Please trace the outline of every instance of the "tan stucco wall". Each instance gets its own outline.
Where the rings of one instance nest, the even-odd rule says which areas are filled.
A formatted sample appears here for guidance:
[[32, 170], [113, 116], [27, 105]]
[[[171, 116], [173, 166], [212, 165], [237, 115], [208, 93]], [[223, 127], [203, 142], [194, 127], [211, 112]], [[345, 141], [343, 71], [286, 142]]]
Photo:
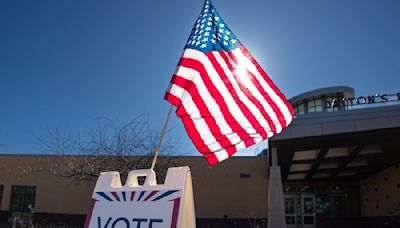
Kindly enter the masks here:
[[[211, 168], [208, 167], [204, 159], [200, 157], [185, 157], [179, 160], [179, 165], [188, 165], [192, 172], [196, 214], [197, 218], [223, 218], [225, 214], [230, 218], [253, 218], [254, 214], [256, 218], [267, 218], [267, 211], [268, 163], [266, 158], [261, 158], [235, 157]], [[12, 185], [28, 185], [37, 186], [35, 212], [71, 214], [86, 214], [88, 206], [94, 185], [92, 183], [82, 182], [79, 184], [73, 183], [68, 179], [53, 176], [45, 172], [38, 173], [26, 172], [24, 170], [31, 168], [35, 169], [45, 167], [49, 164], [54, 157], [34, 156], [0, 156], [0, 166], [6, 170], [0, 170], [0, 185], [4, 185], [4, 191], [1, 203], [0, 210], [4, 211], [8, 211], [10, 207], [11, 191]], [[240, 173], [250, 174], [251, 178], [240, 178]]]
[[360, 188], [361, 216], [390, 216], [389, 212], [392, 212], [396, 209], [400, 209], [400, 169], [399, 165], [395, 165], [386, 169], [367, 178], [361, 181], [360, 182]]
[[0, 180], [0, 184], [4, 186], [4, 191], [0, 209], [4, 211], [8, 211], [10, 207], [11, 191], [12, 185], [21, 185], [36, 186], [36, 196], [35, 211], [37, 212], [75, 214], [85, 214], [86, 212], [89, 198], [94, 185], [88, 182], [78, 184], [71, 184], [71, 180], [57, 177], [45, 172], [28, 172], [32, 169], [36, 170], [40, 168], [47, 167], [51, 159], [47, 157], [31, 156], [1, 156], [0, 161], [4, 171], [1, 171]]
[[[193, 183], [197, 218], [222, 218], [226, 215], [230, 218], [253, 218], [253, 216], [260, 218], [267, 218], [267, 212], [268, 176], [267, 169], [268, 163], [266, 159], [252, 158], [231, 158], [219, 165], [208, 168], [203, 158], [198, 157], [187, 160], [187, 164], [192, 168]], [[251, 178], [240, 178], [240, 173], [247, 173], [251, 174]]]

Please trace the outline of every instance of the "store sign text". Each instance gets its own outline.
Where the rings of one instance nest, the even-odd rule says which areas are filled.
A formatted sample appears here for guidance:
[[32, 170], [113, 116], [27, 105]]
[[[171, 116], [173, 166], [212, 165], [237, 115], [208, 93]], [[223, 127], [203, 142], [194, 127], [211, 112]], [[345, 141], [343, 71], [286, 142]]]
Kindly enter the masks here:
[[363, 96], [357, 97], [343, 98], [337, 99], [339, 98], [334, 98], [331, 100], [326, 100], [325, 103], [325, 108], [333, 108], [341, 106], [347, 106], [360, 105], [369, 104], [384, 103], [391, 102], [400, 101], [400, 92], [396, 94], [376, 94], [372, 96]]

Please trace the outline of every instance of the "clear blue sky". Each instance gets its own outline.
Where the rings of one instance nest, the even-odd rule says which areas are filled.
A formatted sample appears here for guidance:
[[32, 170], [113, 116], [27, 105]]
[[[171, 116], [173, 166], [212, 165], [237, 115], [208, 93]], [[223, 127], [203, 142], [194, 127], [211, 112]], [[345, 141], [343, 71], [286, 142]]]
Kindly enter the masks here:
[[[81, 132], [93, 128], [97, 117], [108, 117], [124, 122], [141, 113], [148, 113], [154, 127], [161, 128], [165, 120], [169, 104], [162, 98], [191, 29], [202, 7], [203, 0], [183, 0], [153, 1], [120, 0], [116, 1], [102, 0], [1, 0], [0, 5], [0, 145], [0, 152], [15, 153], [39, 153], [41, 148], [36, 142], [36, 137], [46, 137], [48, 129], [62, 128], [72, 132]], [[378, 92], [398, 92], [400, 88], [400, 0], [215, 0], [214, 4], [225, 21], [240, 40], [252, 53], [288, 98], [305, 91], [321, 87], [340, 85], [353, 86], [359, 95], [369, 95]], [[178, 118], [173, 116], [171, 136], [182, 139], [181, 152], [195, 153], [195, 149], [191, 144]], [[254, 154], [252, 149], [241, 154]]]

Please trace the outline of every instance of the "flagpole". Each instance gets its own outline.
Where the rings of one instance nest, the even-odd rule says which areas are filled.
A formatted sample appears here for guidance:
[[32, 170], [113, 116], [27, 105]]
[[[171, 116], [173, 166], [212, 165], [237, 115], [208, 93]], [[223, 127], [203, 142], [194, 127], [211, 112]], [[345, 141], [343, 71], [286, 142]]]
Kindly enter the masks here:
[[173, 107], [173, 105], [171, 104], [166, 121], [164, 125], [164, 127], [161, 135], [160, 138], [155, 154], [151, 165], [151, 168], [153, 171], [158, 157], [161, 145], [162, 142], [170, 119]]

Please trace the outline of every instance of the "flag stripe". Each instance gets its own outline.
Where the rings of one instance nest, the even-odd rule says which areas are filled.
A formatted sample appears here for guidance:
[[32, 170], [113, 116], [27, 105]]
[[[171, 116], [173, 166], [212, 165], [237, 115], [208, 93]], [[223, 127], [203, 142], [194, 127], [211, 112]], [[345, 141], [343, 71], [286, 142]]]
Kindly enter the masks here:
[[232, 51], [235, 53], [241, 53], [241, 54], [245, 59], [246, 57], [254, 64], [252, 65], [256, 68], [254, 70], [258, 73], [254, 75], [256, 76], [259, 75], [263, 80], [258, 80], [267, 84], [265, 85], [264, 83], [260, 83], [264, 89], [271, 97], [277, 104], [282, 113], [285, 117], [286, 122], [286, 126], [290, 123], [293, 118], [294, 114], [294, 111], [291, 104], [288, 101], [281, 92], [272, 81], [270, 78], [260, 66], [244, 46], [242, 46], [239, 48]]
[[229, 116], [228, 122], [236, 122], [241, 125], [243, 129], [245, 129], [248, 134], [252, 135], [257, 134], [260, 139], [262, 137], [254, 130], [253, 126], [237, 105], [232, 95], [228, 90], [208, 58], [203, 53], [192, 49], [188, 49], [184, 52], [184, 56], [190, 56], [190, 58], [198, 60], [203, 66], [204, 71], [200, 71], [202, 79], [207, 87], [210, 93], [218, 103], [223, 113]]
[[[223, 119], [215, 114], [211, 113], [203, 100], [201, 95], [200, 95], [196, 85], [191, 81], [179, 76], [174, 75], [174, 84], [185, 89], [189, 93], [193, 100], [192, 101], [199, 111], [199, 115], [205, 117], [204, 119], [207, 126], [211, 133], [214, 137], [216, 141], [220, 143], [222, 147], [227, 149], [228, 154], [233, 151], [236, 151], [236, 149], [232, 147], [233, 142], [228, 137], [226, 136], [227, 132], [223, 133], [219, 126], [223, 126], [227, 127], [226, 121], [224, 124]], [[182, 73], [182, 71], [178, 71], [178, 75]], [[208, 104], [212, 103], [208, 99]], [[229, 127], [229, 131], [232, 132], [232, 131]], [[216, 118], [209, 118], [213, 116]], [[223, 123], [217, 123], [217, 121], [221, 122]], [[214, 111], [217, 109], [213, 109]], [[241, 139], [237, 139], [238, 141]]]
[[[199, 152], [204, 153], [204, 156], [208, 155], [207, 156], [207, 160], [208, 162], [211, 166], [219, 162], [216, 156], [215, 155], [205, 143], [193, 120], [192, 120], [190, 116], [183, 105], [181, 105], [180, 99], [168, 91], [165, 95], [165, 99], [169, 101], [169, 102], [177, 107], [177, 115], [181, 117], [182, 121], [187, 132], [189, 136], [193, 142], [196, 148]], [[175, 105], [178, 100], [180, 101], [177, 106]]]
[[[225, 73], [228, 75], [231, 82], [240, 98], [242, 103], [249, 109], [251, 113], [261, 125], [261, 129], [266, 133], [266, 137], [263, 137], [263, 139], [273, 136], [273, 133], [270, 127], [271, 123], [268, 123], [268, 119], [262, 114], [262, 110], [260, 110], [260, 105], [258, 108], [251, 100], [251, 90], [250, 90], [243, 86], [242, 77], [238, 76], [232, 64], [232, 60], [230, 59], [229, 54], [223, 51], [215, 52], [214, 51], [214, 55], [220, 63], [220, 64], [224, 69]], [[255, 127], [257, 126], [252, 126]]]
[[[192, 80], [187, 82], [194, 85], [187, 89], [193, 90], [197, 90], [194, 95], [191, 92], [191, 96], [197, 98], [194, 100], [201, 99], [201, 103], [204, 103], [211, 114], [218, 122], [218, 126], [223, 127], [221, 130], [223, 135], [229, 135], [229, 139], [231, 144], [236, 144], [242, 142], [242, 137], [239, 138], [239, 136], [244, 130], [239, 124], [232, 122], [227, 121], [226, 115], [222, 112], [220, 107], [217, 102], [212, 96], [207, 89], [206, 86], [201, 78], [199, 71], [185, 67], [188, 65], [192, 64], [186, 60], [182, 60], [180, 63], [180, 66], [176, 74], [188, 80]], [[231, 150], [227, 152], [230, 153], [230, 151], [234, 152], [237, 150], [245, 147], [245, 145], [237, 145], [235, 151]], [[201, 116], [211, 116], [207, 114], [201, 114]], [[204, 73], [200, 66], [200, 72]], [[198, 109], [201, 110], [201, 108]]]
[[[234, 76], [234, 79], [238, 85], [240, 89], [246, 97], [255, 108], [254, 109], [258, 115], [257, 116], [259, 121], [262, 122], [267, 129], [265, 129], [265, 132], [271, 132], [273, 133], [268, 136], [270, 137], [274, 134], [276, 133], [276, 129], [275, 124], [271, 119], [271, 114], [267, 113], [264, 109], [264, 108], [260, 103], [260, 101], [252, 94], [255, 92], [256, 88], [253, 87], [249, 88], [253, 81], [248, 79], [249, 75], [245, 71], [246, 75], [238, 75], [236, 72], [235, 68], [231, 63], [232, 58], [231, 60], [229, 53], [220, 52], [221, 57], [224, 59], [225, 63], [229, 68]], [[248, 107], [251, 104], [247, 104]], [[264, 139], [267, 137], [263, 138]]]
[[233, 96], [237, 104], [244, 116], [246, 116], [250, 123], [252, 127], [258, 134], [259, 136], [252, 134], [255, 140], [255, 143], [259, 142], [263, 139], [267, 138], [269, 129], [268, 123], [263, 119], [257, 118], [257, 115], [261, 115], [257, 107], [252, 104], [244, 93], [241, 89], [233, 75], [234, 74], [229, 68], [218, 52], [213, 52], [212, 55], [215, 58], [210, 58], [217, 70], [222, 79]]
[[281, 122], [280, 119], [284, 119], [282, 114], [279, 109], [274, 102], [270, 97], [263, 89], [259, 83], [257, 79], [249, 70], [250, 66], [240, 63], [237, 57], [232, 53], [227, 53], [236, 66], [241, 65], [245, 66], [244, 69], [239, 69], [238, 71], [245, 75], [239, 75], [239, 80], [245, 83], [249, 90], [249, 94], [253, 94], [254, 98], [254, 102], [258, 103], [257, 107], [259, 108], [263, 115], [269, 122], [268, 122], [271, 127], [271, 130], [275, 133], [280, 132], [285, 124], [285, 122]]
[[[245, 106], [238, 96], [240, 96], [234, 88], [234, 86], [231, 82], [226, 73], [223, 69], [223, 67], [217, 59], [214, 52], [210, 52], [206, 54], [210, 61], [228, 90], [231, 93], [234, 100], [242, 113], [246, 113], [246, 115], [245, 115], [252, 126], [261, 137], [264, 138], [266, 137], [266, 133], [262, 130], [259, 128], [262, 128], [260, 124], [246, 105]], [[251, 137], [251, 139], [246, 143], [246, 147], [247, 147], [254, 144], [255, 142], [251, 135], [245, 132], [242, 132], [242, 139], [245, 140], [249, 137]]]
[[[226, 151], [215, 138], [208, 127], [204, 119], [199, 115], [199, 111], [193, 102], [182, 102], [182, 106], [185, 110], [181, 109], [182, 113], [178, 112], [179, 108], [176, 113], [183, 118], [189, 115], [191, 120], [197, 131], [197, 132], [201, 132], [200, 136], [206, 146], [212, 152], [216, 151], [220, 151], [221, 153], [216, 154], [219, 161], [221, 161], [229, 157]], [[192, 99], [189, 93], [182, 88], [174, 84], [169, 92], [175, 96], [178, 94], [184, 94], [185, 98], [189, 101], [193, 100]], [[195, 141], [195, 144], [200, 142]], [[187, 120], [187, 118], [184, 119]]]
[[[292, 106], [279, 89], [272, 81], [270, 77], [267, 74], [261, 67], [248, 50], [243, 46], [241, 46], [240, 49], [247, 58], [249, 58], [251, 62], [255, 65], [257, 70], [264, 79], [277, 95], [280, 99], [285, 105], [291, 116], [289, 119], [293, 119], [293, 118], [295, 115], [294, 111]], [[288, 124], [291, 122], [289, 121], [287, 124]]]
[[[236, 123], [238, 122], [233, 116], [225, 102], [224, 97], [219, 92], [217, 88], [212, 85], [214, 85], [209, 77], [207, 71], [202, 63], [197, 60], [193, 59], [186, 58], [182, 58], [180, 62], [180, 66], [190, 66], [195, 69], [200, 73], [202, 81], [208, 89], [209, 93], [212, 97], [218, 104], [223, 116], [213, 116], [213, 118], [221, 118], [225, 119], [227, 123]], [[222, 147], [226, 148], [229, 156], [236, 152], [238, 149], [245, 148], [245, 145], [241, 145], [240, 142], [244, 142], [238, 138], [235, 142], [231, 142], [231, 145], [223, 143]], [[236, 133], [232, 132], [228, 133], [233, 135], [231, 136], [237, 136], [237, 134], [245, 131], [243, 128], [239, 129], [237, 128], [241, 125], [238, 124], [234, 125], [230, 125], [238, 132]], [[212, 115], [200, 115], [206, 118]], [[218, 135], [214, 135], [218, 141]], [[236, 149], [235, 146], [239, 146], [241, 148]], [[201, 110], [201, 108], [198, 109]]]

